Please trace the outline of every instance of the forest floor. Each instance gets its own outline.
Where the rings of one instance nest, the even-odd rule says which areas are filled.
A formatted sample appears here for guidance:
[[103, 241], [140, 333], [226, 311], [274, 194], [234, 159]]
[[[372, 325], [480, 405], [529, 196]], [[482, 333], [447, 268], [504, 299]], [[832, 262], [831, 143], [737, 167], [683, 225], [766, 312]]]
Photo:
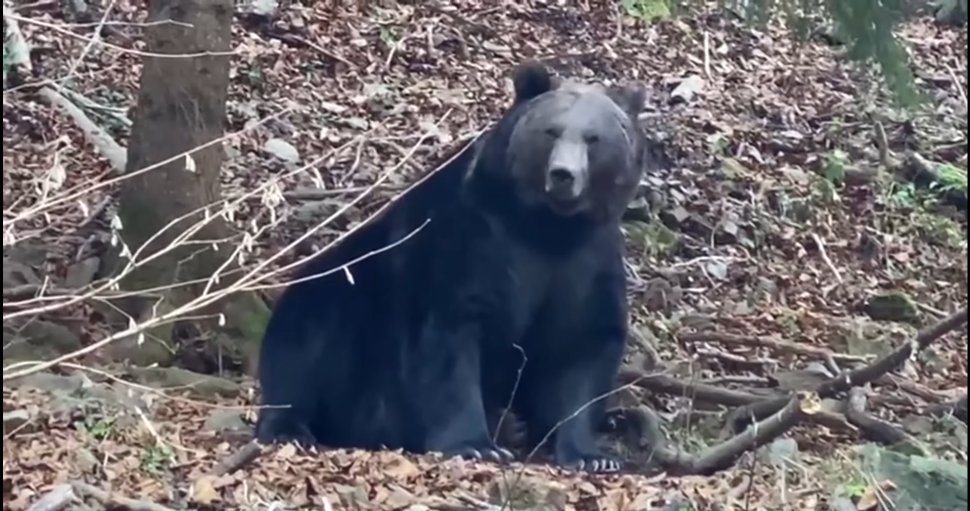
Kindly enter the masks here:
[[[625, 225], [629, 244], [635, 338], [630, 364], [662, 366], [672, 377], [752, 392], [801, 389], [826, 376], [823, 361], [757, 340], [772, 339], [834, 352], [840, 361], [886, 353], [913, 338], [915, 332], [966, 305], [967, 31], [916, 18], [899, 31], [909, 47], [918, 85], [932, 102], [910, 112], [894, 107], [868, 70], [852, 64], [821, 37], [799, 45], [782, 26], [755, 28], [724, 13], [694, 13], [651, 25], [568, 2], [464, 2], [427, 2], [393, 8], [288, 4], [273, 23], [235, 23], [227, 133], [223, 194], [232, 197], [277, 178], [287, 222], [256, 241], [252, 261], [272, 253], [332, 213], [392, 167], [400, 167], [377, 192], [279, 264], [286, 264], [353, 226], [426, 171], [469, 135], [489, 125], [511, 100], [510, 71], [521, 60], [540, 57], [564, 75], [589, 80], [639, 80], [651, 91], [643, 120], [660, 149]], [[214, 477], [204, 477], [250, 439], [255, 393], [251, 378], [212, 377], [186, 391], [178, 374], [83, 361], [4, 385], [3, 509], [22, 510], [63, 482], [85, 484], [140, 501], [188, 509], [269, 509], [272, 505], [335, 509], [494, 509], [517, 473], [516, 509], [877, 509], [893, 486], [861, 466], [859, 449], [871, 441], [855, 430], [804, 424], [714, 476], [677, 477], [661, 472], [588, 477], [537, 465], [498, 466], [389, 453], [348, 452], [304, 453], [290, 446], [269, 448], [247, 467]], [[55, 173], [63, 189], [107, 180], [113, 170], [69, 117], [27, 85], [3, 92], [5, 366], [7, 360], [8, 258], [64, 286], [91, 260], [88, 238], [75, 233], [89, 211], [110, 219], [115, 185], [95, 190], [55, 215], [17, 226], [34, 237], [8, 244], [8, 216]], [[92, 26], [63, 13], [58, 2], [13, 2], [25, 37], [33, 47], [34, 80], [53, 79], [122, 145], [126, 144], [141, 62], [144, 3], [118, 0], [86, 21], [109, 20], [102, 45], [87, 48]], [[867, 389], [875, 414], [965, 466], [966, 428], [928, 418], [924, 410], [964, 395], [967, 385], [966, 329], [941, 338], [893, 374]], [[648, 403], [678, 429], [670, 436], [685, 449], [698, 452], [715, 442], [724, 407], [694, 404], [686, 398], [637, 389], [620, 398]], [[934, 192], [898, 181], [888, 185], [878, 170], [904, 167], [915, 157], [963, 170], [963, 212], [934, 200]], [[84, 346], [104, 333], [90, 309], [77, 308], [47, 320], [67, 327], [50, 334]], [[241, 230], [264, 206], [256, 199], [235, 216]], [[333, 150], [365, 133], [367, 140], [342, 153]], [[291, 171], [319, 158], [315, 171]], [[414, 156], [404, 156], [426, 134]]]

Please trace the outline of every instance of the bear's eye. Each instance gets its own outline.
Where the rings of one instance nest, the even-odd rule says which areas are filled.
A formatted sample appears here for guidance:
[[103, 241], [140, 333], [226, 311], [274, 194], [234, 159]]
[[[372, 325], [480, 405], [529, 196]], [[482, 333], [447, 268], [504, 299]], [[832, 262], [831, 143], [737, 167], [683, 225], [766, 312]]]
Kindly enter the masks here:
[[545, 134], [551, 138], [559, 138], [561, 134], [561, 130], [555, 127], [550, 127], [545, 129]]
[[583, 136], [586, 143], [591, 145], [595, 144], [599, 142], [599, 136], [596, 134], [587, 134]]

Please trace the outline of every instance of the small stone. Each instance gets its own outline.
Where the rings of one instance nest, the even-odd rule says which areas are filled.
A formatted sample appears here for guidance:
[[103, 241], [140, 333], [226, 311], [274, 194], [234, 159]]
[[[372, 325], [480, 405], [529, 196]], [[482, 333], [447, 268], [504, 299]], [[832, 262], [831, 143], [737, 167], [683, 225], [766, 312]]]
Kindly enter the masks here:
[[923, 437], [933, 432], [934, 430], [934, 424], [929, 418], [917, 415], [912, 415], [901, 419], [901, 423], [906, 432]]
[[778, 285], [774, 280], [760, 275], [756, 280], [754, 298], [756, 302], [766, 302], [770, 303], [774, 301], [778, 294]]
[[72, 265], [68, 268], [65, 280], [65, 286], [70, 289], [80, 289], [93, 282], [100, 267], [101, 261], [99, 257], [89, 257], [81, 261]]
[[683, 295], [682, 289], [678, 286], [674, 286], [666, 279], [658, 277], [647, 282], [645, 291], [644, 304], [649, 311], [663, 311], [669, 313], [671, 309], [680, 303]]
[[682, 207], [679, 206], [672, 209], [662, 212], [660, 216], [663, 223], [670, 229], [677, 229], [687, 221], [690, 217], [690, 213]]
[[278, 0], [253, 0], [250, 6], [250, 12], [255, 15], [269, 18], [273, 16], [277, 10], [278, 4]]
[[708, 241], [714, 233], [714, 229], [705, 219], [698, 215], [691, 215], [689, 219], [682, 224], [681, 231], [685, 233], [693, 236], [698, 239]]
[[9, 257], [4, 257], [2, 264], [2, 282], [4, 290], [23, 285], [39, 285], [42, 281], [31, 266], [21, 263]]
[[909, 296], [904, 293], [898, 292], [890, 292], [884, 294], [876, 295], [869, 298], [866, 303], [864, 309], [870, 318], [879, 321], [892, 321], [906, 323], [918, 322], [920, 316], [919, 311], [916, 305]]
[[64, 376], [45, 372], [39, 372], [11, 381], [10, 385], [15, 388], [27, 388], [40, 390], [46, 392], [55, 393], [70, 394], [78, 391], [85, 386], [85, 379], [79, 375]]
[[175, 387], [186, 388], [198, 396], [209, 397], [215, 395], [230, 397], [238, 395], [241, 387], [235, 382], [225, 379], [198, 373], [175, 367], [152, 367], [150, 368], [131, 368], [131, 373], [140, 383], [158, 388]]
[[737, 243], [739, 238], [739, 228], [737, 224], [731, 221], [726, 221], [720, 225], [718, 230], [715, 235], [715, 243], [718, 245], [732, 245]]
[[691, 75], [685, 79], [672, 91], [670, 101], [673, 104], [680, 102], [686, 103], [691, 101], [697, 93], [703, 90], [704, 86], [704, 82], [703, 78], [697, 75]]
[[4, 435], [19, 429], [29, 422], [30, 418], [30, 414], [27, 410], [20, 409], [3, 413], [3, 427]]
[[705, 269], [708, 275], [715, 279], [722, 281], [726, 281], [728, 277], [729, 268], [727, 263], [722, 260], [713, 260], [705, 264]]
[[84, 473], [91, 473], [96, 471], [100, 463], [97, 457], [89, 450], [85, 448], [81, 448], [76, 451], [74, 455], [75, 468]]
[[264, 145], [264, 151], [288, 163], [297, 163], [300, 159], [299, 151], [291, 144], [279, 138], [274, 138], [267, 141]]
[[207, 417], [203, 426], [205, 430], [219, 433], [226, 432], [245, 432], [251, 429], [241, 416], [240, 412], [229, 410], [216, 410]]
[[27, 323], [17, 332], [9, 332], [5, 327], [4, 332], [4, 362], [34, 360], [46, 360], [78, 350], [82, 347], [80, 338], [70, 329], [63, 325], [43, 320], [35, 320]]

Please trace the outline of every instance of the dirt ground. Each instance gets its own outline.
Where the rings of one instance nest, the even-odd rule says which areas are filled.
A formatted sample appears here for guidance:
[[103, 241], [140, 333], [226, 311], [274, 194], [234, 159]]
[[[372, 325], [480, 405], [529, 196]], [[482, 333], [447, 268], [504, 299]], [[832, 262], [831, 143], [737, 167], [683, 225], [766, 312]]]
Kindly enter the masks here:
[[[888, 153], [901, 160], [912, 154], [964, 170], [967, 165], [966, 31], [920, 19], [907, 22], [899, 33], [909, 46], [918, 84], [934, 103], [917, 111], [902, 112], [877, 85], [871, 69], [848, 62], [841, 49], [818, 39], [798, 44], [783, 26], [753, 27], [722, 12], [695, 12], [650, 25], [578, 2], [474, 0], [380, 7], [330, 6], [331, 2], [285, 3], [275, 21], [235, 23], [227, 132], [239, 132], [228, 142], [222, 192], [229, 197], [278, 177], [288, 221], [256, 242], [253, 260], [276, 251], [401, 161], [423, 132], [431, 138], [380, 190], [296, 252], [303, 255], [359, 221], [423, 173], [467, 135], [487, 126], [511, 99], [510, 69], [524, 58], [546, 59], [560, 74], [590, 80], [638, 80], [651, 91], [643, 123], [656, 145], [655, 158], [627, 224], [636, 341], [631, 346], [631, 363], [654, 357], [675, 377], [733, 390], [795, 389], [816, 378], [825, 361], [784, 349], [734, 340], [773, 338], [850, 357], [883, 354], [912, 338], [916, 331], [967, 305], [966, 213], [932, 203], [915, 186], [885, 185], [874, 176]], [[94, 358], [4, 386], [3, 509], [24, 510], [58, 484], [80, 482], [148, 503], [179, 509], [498, 509], [511, 498], [517, 509], [643, 510], [650, 509], [833, 509], [837, 488], [858, 485], [849, 509], [866, 509], [887, 486], [859, 469], [853, 453], [870, 440], [858, 433], [807, 423], [714, 476], [675, 477], [663, 472], [594, 477], [568, 473], [537, 464], [506, 467], [385, 452], [301, 452], [291, 446], [269, 448], [252, 464], [226, 475], [203, 477], [249, 440], [255, 391], [251, 378], [219, 377], [186, 391], [173, 376], [120, 368]], [[102, 37], [110, 46], [85, 50], [92, 27], [68, 18], [54, 2], [16, 3], [24, 35], [32, 44], [36, 79], [74, 76], [65, 82], [120, 145], [127, 142], [126, 116], [137, 90], [144, 7], [140, 1], [116, 0], [98, 8], [112, 24]], [[51, 169], [62, 168], [65, 188], [107, 180], [112, 168], [65, 113], [26, 87], [4, 92], [3, 136], [5, 267], [8, 217]], [[873, 414], [915, 435], [928, 434], [922, 411], [965, 394], [967, 383], [966, 329], [942, 337], [894, 374], [867, 389]], [[106, 186], [85, 196], [86, 209], [73, 205], [19, 229], [35, 230], [46, 273], [62, 282], [76, 267], [85, 242], [74, 233], [85, 209], [110, 216], [115, 186]], [[686, 397], [636, 389], [620, 398], [648, 404], [678, 428], [671, 440], [696, 453], [716, 442], [722, 407], [693, 405]], [[82, 345], [104, 334], [89, 308], [79, 307], [59, 316]], [[304, 165], [368, 130], [374, 135], [354, 150], [326, 158], [314, 172], [287, 173], [294, 152]], [[878, 317], [873, 298], [906, 295], [906, 321]], [[236, 215], [235, 224], [244, 230], [262, 205], [255, 200]], [[953, 449], [965, 467], [966, 443]]]

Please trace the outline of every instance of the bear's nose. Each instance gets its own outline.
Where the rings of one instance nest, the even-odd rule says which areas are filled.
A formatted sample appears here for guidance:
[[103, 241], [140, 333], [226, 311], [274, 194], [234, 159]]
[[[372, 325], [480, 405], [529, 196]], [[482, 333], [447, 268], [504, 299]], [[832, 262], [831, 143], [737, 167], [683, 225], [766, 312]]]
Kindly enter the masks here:
[[549, 177], [551, 182], [558, 187], [567, 186], [571, 185], [574, 180], [574, 176], [572, 172], [567, 169], [559, 167], [561, 168], [554, 168], [549, 171]]

